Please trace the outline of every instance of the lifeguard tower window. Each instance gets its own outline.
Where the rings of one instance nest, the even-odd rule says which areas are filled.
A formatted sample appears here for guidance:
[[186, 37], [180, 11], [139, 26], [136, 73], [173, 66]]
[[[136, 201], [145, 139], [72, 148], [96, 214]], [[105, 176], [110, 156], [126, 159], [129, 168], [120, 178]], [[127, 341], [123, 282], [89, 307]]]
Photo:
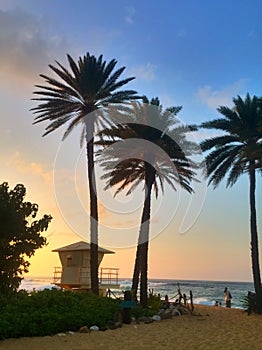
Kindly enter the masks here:
[[67, 267], [75, 266], [75, 264], [71, 255], [68, 255], [67, 258]]

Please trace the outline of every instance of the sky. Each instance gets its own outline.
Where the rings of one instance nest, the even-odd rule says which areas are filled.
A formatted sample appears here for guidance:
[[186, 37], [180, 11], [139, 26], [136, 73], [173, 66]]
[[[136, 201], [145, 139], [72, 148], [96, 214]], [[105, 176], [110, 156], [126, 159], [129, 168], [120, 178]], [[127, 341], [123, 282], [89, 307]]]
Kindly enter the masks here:
[[[171, 0], [159, 2], [139, 1], [89, 1], [47, 0], [40, 2], [32, 0], [0, 0], [0, 130], [1, 162], [0, 183], [7, 181], [11, 189], [20, 182], [28, 189], [26, 199], [39, 204], [39, 217], [45, 213], [54, 216], [46, 235], [49, 245], [37, 251], [31, 262], [29, 276], [52, 276], [54, 266], [60, 266], [58, 256], [52, 250], [80, 240], [89, 240], [88, 198], [85, 165], [85, 151], [79, 147], [79, 131], [74, 131], [65, 142], [61, 142], [64, 128], [42, 138], [46, 124], [32, 125], [34, 116], [29, 109], [36, 106], [36, 102], [31, 100], [36, 84], [42, 82], [39, 74], [52, 74], [48, 66], [58, 61], [67, 66], [66, 56], [67, 52], [76, 60], [87, 52], [104, 57], [108, 61], [114, 58], [118, 61], [117, 67], [126, 66], [123, 77], [137, 77], [127, 86], [150, 98], [158, 95], [164, 107], [183, 106], [178, 116], [182, 122], [197, 124], [218, 117], [217, 108], [222, 105], [232, 107], [232, 98], [238, 95], [244, 97], [248, 91], [251, 95], [262, 96], [262, 27], [261, 20], [262, 4], [260, 0], [238, 1], [215, 0], [185, 1]], [[150, 247], [149, 254], [149, 278], [157, 278], [238, 281], [251, 281], [248, 179], [244, 175], [233, 188], [226, 189], [223, 181], [215, 191], [204, 181], [196, 187], [196, 195], [189, 196], [179, 189], [176, 193], [167, 187], [158, 200], [153, 199]], [[103, 191], [103, 182], [98, 179], [99, 212], [100, 216], [99, 241], [101, 246], [113, 250], [116, 254], [106, 256], [102, 263], [103, 267], [119, 267], [122, 279], [132, 276], [140, 218], [143, 202], [142, 188], [128, 197], [121, 195], [115, 198], [112, 191]], [[257, 180], [257, 200], [258, 230], [262, 231], [261, 209], [262, 181], [260, 176]], [[208, 131], [201, 131], [197, 141], [213, 135]]]

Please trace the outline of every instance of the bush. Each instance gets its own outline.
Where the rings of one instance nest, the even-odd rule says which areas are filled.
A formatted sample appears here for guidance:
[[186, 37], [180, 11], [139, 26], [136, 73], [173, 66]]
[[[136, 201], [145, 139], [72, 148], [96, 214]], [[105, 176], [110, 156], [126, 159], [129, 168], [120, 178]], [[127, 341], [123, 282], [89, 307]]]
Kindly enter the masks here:
[[248, 313], [249, 314], [253, 312], [257, 313], [256, 298], [256, 294], [251, 292], [248, 292], [248, 295], [243, 298], [242, 304], [244, 308]]
[[158, 296], [151, 294], [150, 293], [148, 300], [148, 308], [144, 308], [139, 305], [131, 311], [131, 316], [135, 318], [138, 318], [142, 316], [150, 317], [158, 313], [161, 307], [163, 302], [161, 300]]
[[115, 313], [120, 311], [120, 301], [84, 292], [79, 292], [65, 291], [54, 289], [50, 290], [46, 289], [42, 291], [34, 292], [30, 294], [24, 291], [12, 294], [7, 297], [0, 296], [0, 331], [1, 339], [28, 336], [42, 336], [55, 334], [59, 332], [76, 331], [82, 326], [89, 326], [96, 325], [100, 327], [106, 327], [109, 321], [113, 320]]

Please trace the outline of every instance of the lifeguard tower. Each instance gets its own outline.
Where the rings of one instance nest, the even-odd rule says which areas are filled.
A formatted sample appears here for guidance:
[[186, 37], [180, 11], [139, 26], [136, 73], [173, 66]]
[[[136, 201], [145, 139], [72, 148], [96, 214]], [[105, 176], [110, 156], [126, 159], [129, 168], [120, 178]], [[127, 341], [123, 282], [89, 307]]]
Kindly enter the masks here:
[[[64, 289], [79, 290], [91, 290], [90, 259], [90, 244], [84, 241], [80, 241], [70, 245], [53, 250], [53, 252], [58, 252], [62, 267], [54, 267], [54, 277], [53, 284]], [[118, 276], [119, 268], [100, 268], [99, 273], [99, 290], [101, 294], [111, 289], [120, 287], [118, 280]], [[99, 266], [105, 254], [114, 254], [114, 252], [98, 246], [98, 266]]]

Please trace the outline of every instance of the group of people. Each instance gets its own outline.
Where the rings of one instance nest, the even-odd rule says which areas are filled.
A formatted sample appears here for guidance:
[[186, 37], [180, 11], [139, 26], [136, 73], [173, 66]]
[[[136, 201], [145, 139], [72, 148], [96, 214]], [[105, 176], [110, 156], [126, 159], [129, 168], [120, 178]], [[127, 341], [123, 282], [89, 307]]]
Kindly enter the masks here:
[[[162, 306], [163, 309], [167, 309], [170, 308], [170, 304], [175, 305], [183, 305], [186, 307], [190, 307], [191, 311], [194, 311], [193, 294], [191, 290], [190, 289], [189, 297], [189, 299], [185, 293], [182, 294], [180, 290], [180, 288], [178, 288], [178, 293], [171, 299], [173, 299], [178, 296], [178, 298], [172, 303], [170, 303], [168, 295], [165, 295], [165, 298], [163, 303]], [[158, 294], [159, 300], [160, 298], [160, 294]]]
[[[231, 308], [231, 302], [232, 296], [230, 292], [226, 286], [224, 290], [224, 295], [225, 305], [227, 308]], [[178, 299], [175, 300], [175, 304], [181, 304], [182, 301], [182, 299], [185, 306], [187, 305], [187, 297], [185, 293], [183, 295], [180, 291], [180, 287], [178, 290]], [[169, 298], [168, 300], [168, 295], [166, 295], [162, 306], [164, 309], [168, 309], [170, 305]], [[192, 311], [194, 310], [193, 301], [193, 295], [191, 290], [190, 293], [190, 302]], [[221, 302], [216, 301], [215, 304], [215, 306], [222, 306]], [[159, 299], [160, 298], [160, 294], [158, 294]]]

